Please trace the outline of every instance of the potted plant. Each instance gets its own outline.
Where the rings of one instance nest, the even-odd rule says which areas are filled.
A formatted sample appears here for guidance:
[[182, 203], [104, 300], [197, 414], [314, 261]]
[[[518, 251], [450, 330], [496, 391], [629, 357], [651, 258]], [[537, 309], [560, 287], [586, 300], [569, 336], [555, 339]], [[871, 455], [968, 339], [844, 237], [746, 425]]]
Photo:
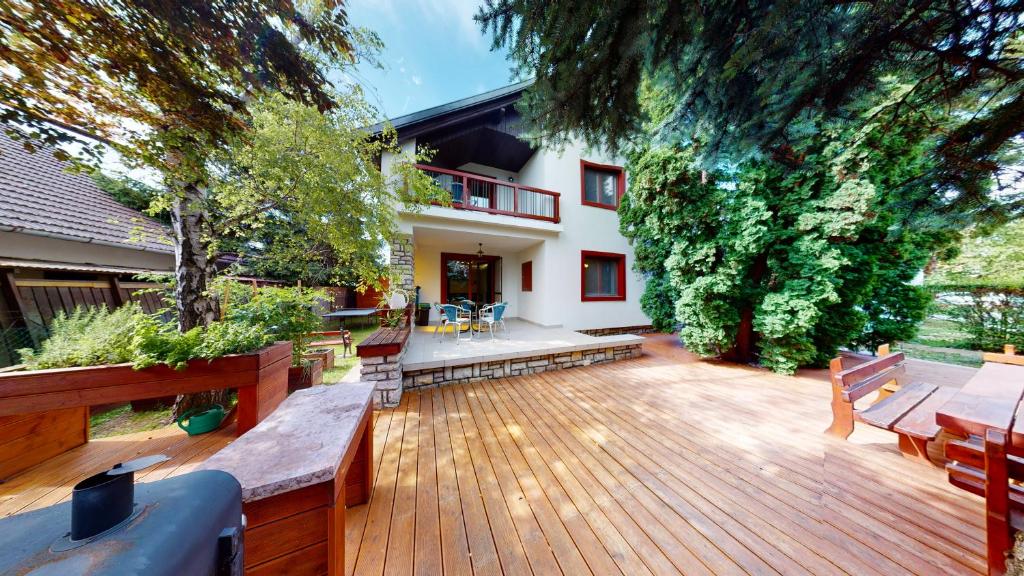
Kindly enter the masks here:
[[308, 360], [318, 359], [322, 361], [324, 370], [328, 370], [333, 369], [335, 365], [335, 352], [333, 348], [329, 347], [324, 347], [322, 348], [310, 348], [306, 353], [302, 355], [302, 358]]
[[425, 326], [429, 325], [430, 303], [420, 303], [417, 308], [416, 315], [416, 324], [420, 326]]

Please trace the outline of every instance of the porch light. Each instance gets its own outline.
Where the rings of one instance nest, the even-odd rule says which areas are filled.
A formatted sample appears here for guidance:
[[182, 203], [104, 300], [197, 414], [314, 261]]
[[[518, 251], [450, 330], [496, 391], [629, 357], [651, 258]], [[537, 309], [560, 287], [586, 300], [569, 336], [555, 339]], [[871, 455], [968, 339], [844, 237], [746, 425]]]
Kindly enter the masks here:
[[478, 250], [476, 253], [476, 254], [478, 257], [482, 257], [484, 254], [484, 252], [482, 248], [482, 243], [478, 243]]

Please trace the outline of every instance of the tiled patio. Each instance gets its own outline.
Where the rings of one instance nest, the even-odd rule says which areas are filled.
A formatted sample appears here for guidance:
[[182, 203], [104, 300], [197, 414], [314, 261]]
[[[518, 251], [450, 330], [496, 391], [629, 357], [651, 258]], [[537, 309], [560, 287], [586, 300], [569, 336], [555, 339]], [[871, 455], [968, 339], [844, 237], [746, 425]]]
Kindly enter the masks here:
[[643, 343], [643, 338], [633, 335], [591, 336], [563, 328], [542, 327], [528, 322], [513, 319], [507, 320], [508, 334], [498, 328], [493, 339], [486, 331], [468, 340], [468, 333], [464, 333], [461, 341], [456, 342], [450, 328], [443, 338], [439, 331], [434, 337], [434, 326], [417, 327], [410, 337], [409, 348], [403, 361], [404, 369], [410, 371], [528, 357], [544, 354], [560, 354], [632, 344]]
[[902, 459], [893, 434], [869, 427], [858, 428], [850, 442], [838, 442], [821, 434], [830, 420], [828, 374], [811, 370], [791, 378], [748, 367], [697, 361], [671, 336], [648, 336], [643, 358], [571, 370], [434, 388], [405, 394], [399, 407], [377, 413], [375, 436], [376, 483], [370, 504], [348, 510], [348, 543], [347, 572], [363, 575], [518, 574], [977, 574], [985, 572], [983, 518], [981, 500], [948, 484], [942, 470]]

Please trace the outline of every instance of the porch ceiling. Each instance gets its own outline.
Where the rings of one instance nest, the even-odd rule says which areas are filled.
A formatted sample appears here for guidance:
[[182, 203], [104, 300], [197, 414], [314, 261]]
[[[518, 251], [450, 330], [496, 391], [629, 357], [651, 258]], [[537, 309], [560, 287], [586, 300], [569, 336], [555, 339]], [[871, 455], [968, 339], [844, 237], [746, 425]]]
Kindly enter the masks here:
[[467, 253], [475, 253], [478, 249], [478, 243], [482, 243], [484, 252], [488, 254], [494, 254], [500, 252], [517, 252], [542, 242], [542, 239], [513, 236], [468, 232], [416, 226], [413, 230], [414, 241], [417, 245], [441, 248], [444, 252]]

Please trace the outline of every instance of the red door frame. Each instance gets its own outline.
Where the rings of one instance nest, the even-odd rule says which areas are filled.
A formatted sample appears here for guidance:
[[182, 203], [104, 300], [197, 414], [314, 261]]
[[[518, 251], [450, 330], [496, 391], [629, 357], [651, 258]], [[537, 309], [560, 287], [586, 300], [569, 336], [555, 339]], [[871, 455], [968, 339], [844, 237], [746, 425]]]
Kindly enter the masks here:
[[[501, 259], [499, 256], [489, 255], [479, 256], [475, 254], [467, 254], [451, 253], [441, 252], [440, 274], [441, 290], [441, 303], [448, 303], [447, 271], [449, 262], [453, 260], [464, 260], [472, 262], [487, 262], [494, 263]], [[491, 277], [491, 290], [488, 302], [494, 302], [495, 298], [495, 290], [496, 280], [494, 277], [495, 271], [495, 267], [491, 266], [490, 271]], [[479, 304], [483, 303], [477, 299], [473, 299], [473, 292], [472, 275], [470, 275], [468, 282], [470, 299]]]

